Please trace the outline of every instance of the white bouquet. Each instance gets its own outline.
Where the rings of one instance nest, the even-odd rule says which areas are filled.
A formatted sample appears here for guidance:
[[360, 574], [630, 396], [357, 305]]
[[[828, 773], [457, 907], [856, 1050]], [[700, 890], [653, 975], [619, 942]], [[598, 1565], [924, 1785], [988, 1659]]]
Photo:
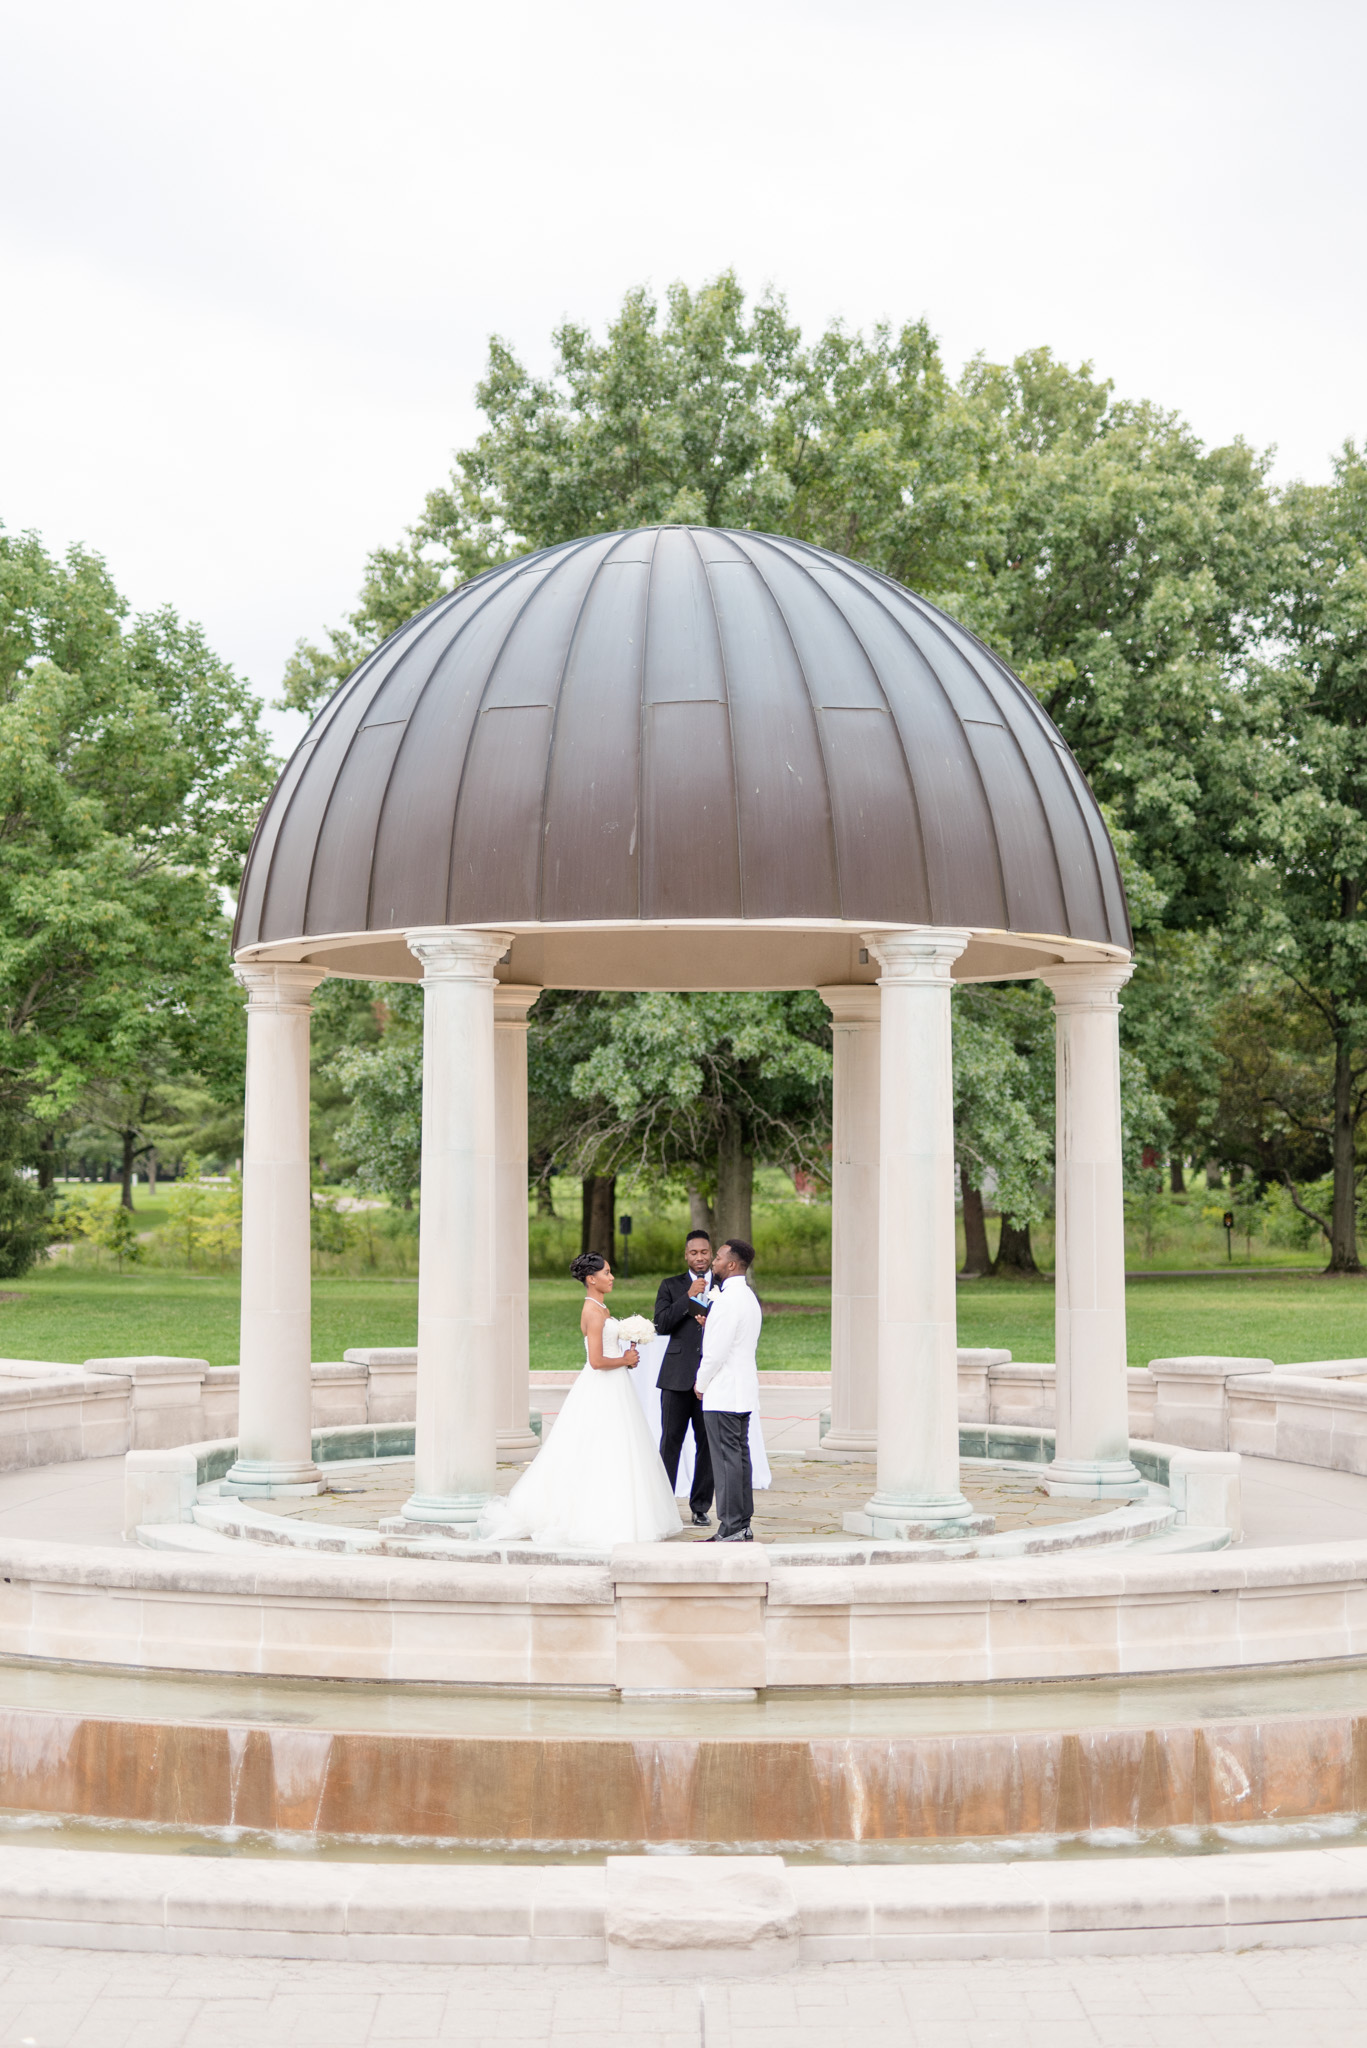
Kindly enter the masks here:
[[652, 1341], [656, 1338], [657, 1333], [653, 1324], [647, 1317], [640, 1315], [633, 1315], [621, 1319], [617, 1325], [617, 1334], [624, 1347], [631, 1346], [639, 1347]]

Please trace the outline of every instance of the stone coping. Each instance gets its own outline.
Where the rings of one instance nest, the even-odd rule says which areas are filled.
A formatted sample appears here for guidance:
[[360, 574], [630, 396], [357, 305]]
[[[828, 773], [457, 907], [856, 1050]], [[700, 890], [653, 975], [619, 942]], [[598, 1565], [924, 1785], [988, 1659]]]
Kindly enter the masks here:
[[[1285, 1370], [1274, 1370], [1262, 1374], [1236, 1379], [1231, 1390], [1237, 1399], [1275, 1403], [1285, 1401], [1308, 1407], [1337, 1408], [1347, 1410], [1367, 1411], [1367, 1377], [1361, 1383], [1342, 1377], [1316, 1377]], [[1367, 1365], [1362, 1370], [1367, 1375]]]
[[1203, 1857], [917, 1866], [811, 1866], [769, 1856], [673, 1858], [611, 1857], [601, 1866], [418, 1865], [214, 1859], [25, 1847], [0, 1849], [0, 1940], [96, 1950], [483, 1964], [603, 1964], [624, 1975], [660, 1979], [768, 1975], [806, 1963], [1012, 1956], [1213, 1951], [1367, 1939], [1367, 1849], [1352, 1847]]
[[[362, 1555], [326, 1555], [244, 1545], [230, 1553], [184, 1554], [131, 1548], [121, 1551], [0, 1535], [0, 1577], [61, 1585], [377, 1601], [503, 1601], [610, 1599], [615, 1585], [709, 1584], [767, 1587], [769, 1598], [797, 1604], [970, 1604], [980, 1601], [1087, 1601], [1123, 1595], [1361, 1587], [1367, 1598], [1367, 1540], [1145, 1556], [1144, 1550], [1109, 1547], [1093, 1553], [1000, 1560], [964, 1560], [949, 1577], [935, 1564], [786, 1565], [771, 1546], [621, 1545], [603, 1563], [583, 1559], [556, 1563], [379, 1559]], [[848, 1572], [858, 1572], [846, 1591], [841, 1588]]]

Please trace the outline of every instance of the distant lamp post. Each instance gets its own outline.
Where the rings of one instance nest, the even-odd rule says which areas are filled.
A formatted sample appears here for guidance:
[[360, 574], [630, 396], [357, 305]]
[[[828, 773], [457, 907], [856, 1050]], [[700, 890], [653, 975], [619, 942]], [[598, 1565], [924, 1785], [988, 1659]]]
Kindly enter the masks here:
[[1227, 1261], [1232, 1263], [1232, 1233], [1235, 1226], [1235, 1218], [1232, 1211], [1226, 1210], [1222, 1218], [1222, 1226], [1226, 1233], [1227, 1245]]
[[624, 1272], [624, 1278], [630, 1279], [630, 1239], [633, 1227], [633, 1220], [630, 1214], [624, 1214], [619, 1217], [619, 1230], [623, 1240]]

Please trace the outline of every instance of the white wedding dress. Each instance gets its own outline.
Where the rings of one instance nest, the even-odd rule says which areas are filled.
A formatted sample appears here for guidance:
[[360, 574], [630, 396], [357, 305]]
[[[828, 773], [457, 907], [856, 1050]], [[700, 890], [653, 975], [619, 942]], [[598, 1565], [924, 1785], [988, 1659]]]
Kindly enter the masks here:
[[[485, 1540], [529, 1540], [544, 1547], [602, 1550], [617, 1544], [661, 1541], [680, 1533], [682, 1524], [674, 1496], [631, 1380], [631, 1369], [598, 1370], [586, 1363], [571, 1388], [546, 1442], [506, 1498], [492, 1499], [481, 1514], [476, 1535]], [[623, 1355], [616, 1319], [608, 1318], [601, 1333], [604, 1358]]]

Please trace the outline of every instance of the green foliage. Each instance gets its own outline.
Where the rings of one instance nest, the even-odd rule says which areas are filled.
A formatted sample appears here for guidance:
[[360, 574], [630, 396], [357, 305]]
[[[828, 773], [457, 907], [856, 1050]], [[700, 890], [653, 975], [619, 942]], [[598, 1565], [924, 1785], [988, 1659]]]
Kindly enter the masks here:
[[343, 1136], [352, 1114], [352, 1102], [336, 1071], [335, 1063], [342, 1052], [378, 1046], [391, 1014], [395, 993], [393, 986], [331, 977], [320, 985], [313, 998], [310, 1040], [311, 1080], [310, 1146], [317, 1177], [323, 1181], [351, 1180], [358, 1170], [359, 1159]]
[[1333, 1171], [1332, 1215], [1326, 1222], [1331, 1268], [1358, 1270], [1356, 1202], [1359, 1129], [1367, 1109], [1367, 461], [1350, 442], [1335, 463], [1333, 482], [1323, 487], [1296, 486], [1286, 497], [1291, 553], [1278, 620], [1286, 651], [1266, 676], [1282, 692], [1283, 726], [1258, 788], [1257, 808], [1267, 854], [1251, 889], [1250, 937], [1296, 992], [1300, 1009], [1315, 1018], [1327, 1048], [1316, 1119], [1327, 1136]]
[[167, 1221], [161, 1234], [163, 1256], [168, 1252], [192, 1271], [204, 1262], [222, 1269], [231, 1263], [241, 1251], [242, 1197], [240, 1180], [234, 1177], [228, 1188], [211, 1186], [198, 1177], [195, 1162], [189, 1161], [190, 1173], [171, 1187], [167, 1199]]
[[1125, 1197], [1125, 1206], [1128, 1240], [1132, 1234], [1138, 1234], [1146, 1260], [1154, 1257], [1156, 1232], [1167, 1205], [1162, 1170], [1141, 1167], [1130, 1175]]
[[705, 1168], [714, 1158], [729, 1122], [740, 1121], [745, 1149], [776, 1162], [823, 1168], [829, 1120], [829, 1018], [824, 1006], [812, 992], [685, 995], [653, 991], [607, 1009], [607, 1034], [570, 1077], [573, 1096], [589, 1106], [579, 1144], [584, 1155], [646, 1170]]
[[382, 1272], [394, 1275], [417, 1276], [418, 1222], [416, 1210], [391, 1209], [372, 1201], [364, 1202], [315, 1192], [311, 1228], [312, 1262], [314, 1273], [355, 1274]]
[[51, 1127], [73, 1112], [84, 1089], [101, 1077], [124, 1086], [133, 1076], [164, 1067], [228, 1093], [241, 1088], [242, 1004], [230, 977], [221, 890], [234, 884], [272, 769], [255, 699], [207, 647], [200, 632], [166, 611], [126, 624], [126, 608], [99, 557], [75, 548], [58, 564], [33, 536], [0, 534], [0, 1107]]
[[[831, 1206], [828, 1198], [805, 1199], [795, 1195], [790, 1177], [780, 1169], [762, 1167], [756, 1172], [751, 1227], [758, 1257], [756, 1271], [762, 1291], [774, 1277], [829, 1275], [831, 1264]], [[633, 1215], [629, 1260], [633, 1276], [668, 1274], [682, 1270], [684, 1237], [692, 1222], [688, 1203], [668, 1181], [654, 1176], [645, 1179], [632, 1176], [618, 1186], [618, 1209]], [[576, 1188], [557, 1182], [555, 1189], [557, 1216], [532, 1215], [529, 1226], [532, 1274], [549, 1279], [562, 1278], [580, 1247], [580, 1224]], [[620, 1281], [622, 1242], [619, 1238], [617, 1268]]]
[[[968, 624], [1013, 665], [1056, 722], [1102, 800], [1123, 868], [1136, 932], [1137, 973], [1124, 999], [1122, 1080], [1131, 1201], [1146, 1202], [1142, 1150], [1218, 1158], [1295, 1190], [1334, 1170], [1322, 1225], [1334, 1266], [1354, 1270], [1359, 1128], [1367, 1107], [1367, 476], [1362, 451], [1346, 444], [1328, 486], [1270, 489], [1266, 457], [1242, 443], [1207, 449], [1180, 418], [1040, 349], [950, 375], [924, 322], [803, 336], [772, 293], [751, 307], [729, 271], [695, 289], [629, 293], [601, 339], [571, 322], [555, 331], [552, 373], [539, 379], [496, 337], [477, 394], [484, 426], [406, 535], [372, 555], [355, 612], [323, 648], [300, 646], [286, 680], [285, 701], [308, 711], [383, 637], [456, 583], [514, 555], [590, 532], [674, 520], [767, 528], [844, 552], [919, 589]], [[825, 1082], [809, 1064], [781, 1068], [790, 1039], [821, 1051], [825, 1025], [768, 1017], [769, 1062], [736, 1052], [750, 1026], [728, 998], [643, 998], [545, 995], [531, 1021], [532, 1154], [543, 1177], [559, 1154], [589, 1172], [637, 1168], [716, 1190], [738, 1148], [819, 1167]], [[957, 998], [956, 1114], [961, 1163], [980, 1179], [992, 1174], [1013, 1222], [1038, 1220], [1046, 1204], [1052, 1141], [1046, 999], [1036, 990], [992, 990]], [[395, 1192], [416, 1177], [417, 1034], [385, 1029], [382, 1042], [356, 1043], [326, 1068], [356, 1104], [344, 1129], [368, 1184]]]
[[336, 1126], [336, 1143], [354, 1162], [358, 1184], [406, 1206], [420, 1178], [422, 1074], [422, 989], [396, 984], [385, 987], [377, 1026], [379, 1037], [369, 1043], [354, 1041], [333, 1056], [327, 1071], [348, 1096], [350, 1115]]
[[53, 1235], [49, 1199], [25, 1173], [21, 1165], [23, 1139], [14, 1119], [0, 1115], [0, 1278], [13, 1279], [27, 1272], [42, 1254]]
[[999, 1211], [1019, 1227], [1040, 1221], [1046, 1212], [1045, 1187], [1053, 1152], [1052, 1042], [1053, 1021], [1047, 992], [1037, 985], [964, 986], [954, 996], [953, 1037], [956, 1153], [967, 1181], [980, 1188], [988, 1174], [994, 1176]]
[[98, 1250], [111, 1252], [121, 1272], [125, 1263], [140, 1263], [144, 1256], [144, 1248], [139, 1240], [137, 1223], [130, 1211], [121, 1204], [105, 1204], [91, 1210], [83, 1233]]

